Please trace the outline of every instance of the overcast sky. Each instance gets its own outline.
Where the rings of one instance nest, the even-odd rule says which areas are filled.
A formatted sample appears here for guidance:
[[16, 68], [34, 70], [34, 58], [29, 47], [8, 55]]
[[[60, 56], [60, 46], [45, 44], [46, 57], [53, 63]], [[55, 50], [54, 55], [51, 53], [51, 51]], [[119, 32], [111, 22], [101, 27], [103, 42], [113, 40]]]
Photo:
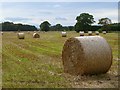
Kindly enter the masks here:
[[38, 27], [42, 22], [46, 20], [50, 22], [52, 26], [53, 25], [58, 24], [58, 23], [63, 25], [64, 26], [73, 25], [71, 26], [75, 25], [76, 21], [76, 17], [82, 13], [88, 13], [94, 16], [94, 18], [96, 22], [95, 24], [97, 24], [99, 19], [102, 18], [107, 17], [111, 19], [113, 23], [119, 22], [118, 21], [118, 3], [116, 2], [3, 2], [1, 3], [0, 4], [0, 22], [7, 21], [11, 21], [15, 23], [21, 23], [34, 25]]

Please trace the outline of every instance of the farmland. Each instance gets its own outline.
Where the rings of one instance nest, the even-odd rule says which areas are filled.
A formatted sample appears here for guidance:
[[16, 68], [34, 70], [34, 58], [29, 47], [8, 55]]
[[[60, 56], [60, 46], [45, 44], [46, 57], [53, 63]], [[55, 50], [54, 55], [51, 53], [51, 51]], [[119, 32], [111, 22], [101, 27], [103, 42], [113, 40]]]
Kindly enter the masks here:
[[61, 32], [54, 31], [56, 32], [39, 32], [40, 36], [40, 38], [33, 38], [32, 36], [33, 32], [25, 32], [25, 39], [18, 39], [17, 37], [17, 33], [15, 32], [5, 32], [2, 36], [2, 72], [3, 70], [2, 79], [2, 84], [3, 88], [72, 88], [114, 88], [118, 87], [118, 60], [119, 62], [118, 55], [118, 34], [116, 33], [100, 34], [100, 36], [103, 36], [108, 42], [112, 48], [113, 54], [113, 62], [111, 67], [109, 71], [105, 74], [100, 75], [84, 76], [72, 76], [63, 72], [63, 67], [61, 58], [62, 50], [64, 43], [68, 38], [72, 37], [79, 36], [79, 33], [73, 32], [75, 31], [67, 32], [67, 37], [61, 37]]

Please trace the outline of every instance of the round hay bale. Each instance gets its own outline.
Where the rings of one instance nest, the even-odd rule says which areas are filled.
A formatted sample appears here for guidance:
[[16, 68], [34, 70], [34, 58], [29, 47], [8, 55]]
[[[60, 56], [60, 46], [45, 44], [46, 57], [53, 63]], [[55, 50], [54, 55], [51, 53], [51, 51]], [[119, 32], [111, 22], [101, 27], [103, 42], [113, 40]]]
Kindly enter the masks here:
[[40, 31], [37, 32], [40, 33]]
[[104, 34], [106, 34], [106, 31], [101, 32]]
[[92, 31], [88, 31], [88, 35], [92, 35]]
[[19, 39], [24, 39], [25, 37], [24, 33], [19, 33], [17, 34]]
[[65, 32], [60, 32], [62, 33], [62, 37], [66, 37], [67, 35], [67, 33]]
[[0, 33], [3, 35], [3, 32]]
[[84, 75], [99, 74], [106, 73], [109, 69], [111, 67], [112, 61], [112, 52], [111, 48], [108, 44], [106, 40], [102, 37], [98, 36], [94, 36], [88, 37], [90, 36], [85, 36], [83, 37], [78, 37], [70, 38], [65, 42], [62, 52], [62, 58], [64, 70], [65, 73], [68, 73], [74, 75]]
[[84, 31], [80, 31], [80, 36], [84, 36]]
[[37, 33], [33, 33], [33, 38], [40, 38], [40, 35]]
[[94, 34], [99, 35], [99, 32], [97, 31], [94, 32], [96, 33]]
[[30, 32], [31, 31], [27, 31], [28, 35]]

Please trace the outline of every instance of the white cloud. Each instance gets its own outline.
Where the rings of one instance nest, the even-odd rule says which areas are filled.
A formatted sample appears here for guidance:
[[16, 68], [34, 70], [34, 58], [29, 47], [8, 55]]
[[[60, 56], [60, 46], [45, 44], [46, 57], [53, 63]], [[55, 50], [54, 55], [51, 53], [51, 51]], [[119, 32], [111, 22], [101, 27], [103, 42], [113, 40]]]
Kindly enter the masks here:
[[95, 18], [97, 22], [95, 23], [98, 23], [98, 19], [107, 17], [111, 19], [113, 23], [119, 22], [118, 21], [118, 10], [116, 9], [103, 9], [105, 10], [101, 9], [103, 10], [98, 10], [94, 12], [95, 11], [92, 12], [94, 17]]
[[66, 21], [68, 19], [64, 17], [57, 17], [54, 19], [59, 20]]
[[[47, 20], [53, 25], [57, 24], [58, 23], [62, 24], [63, 26], [70, 25], [75, 25], [76, 21], [75, 18], [82, 13], [86, 12], [94, 16], [96, 23], [96, 24], [98, 23], [98, 19], [105, 17], [111, 18], [112, 22], [117, 22], [118, 20], [118, 11], [115, 7], [115, 9], [104, 8], [106, 9], [98, 8], [88, 8], [90, 7], [86, 8], [82, 7], [83, 8], [69, 9], [68, 7], [66, 8], [59, 5], [60, 4], [56, 4], [51, 7], [59, 7], [59, 10], [55, 8], [54, 10], [53, 8], [51, 9], [47, 8], [39, 9], [39, 6], [38, 9], [32, 8], [23, 8], [25, 7], [19, 8], [12, 7], [6, 8], [2, 8], [2, 17], [0, 16], [0, 20], [2, 18], [4, 17], [5, 20], [6, 17], [17, 18], [15, 17], [20, 17], [24, 19], [25, 18], [29, 18], [30, 20], [23, 21], [19, 21], [20, 24], [20, 22], [23, 23], [33, 24], [39, 26], [39, 24], [46, 20]], [[17, 19], [16, 19], [15, 23], [17, 23], [18, 22]], [[62, 7], [62, 9], [60, 8]], [[0, 14], [1, 15], [1, 11]]]
[[57, 4], [52, 6], [55, 8], [58, 8], [62, 6]]

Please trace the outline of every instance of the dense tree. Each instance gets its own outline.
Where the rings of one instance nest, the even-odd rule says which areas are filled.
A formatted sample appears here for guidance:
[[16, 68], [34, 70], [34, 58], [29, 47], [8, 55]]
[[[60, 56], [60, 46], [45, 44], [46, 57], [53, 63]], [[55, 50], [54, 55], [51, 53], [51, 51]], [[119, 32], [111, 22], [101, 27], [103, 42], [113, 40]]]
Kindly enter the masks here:
[[56, 24], [55, 27], [57, 31], [62, 31], [62, 29], [63, 29], [61, 24]]
[[61, 24], [57, 24], [55, 25], [50, 27], [50, 30], [53, 31], [62, 31], [63, 30], [63, 26]]
[[48, 21], [44, 21], [44, 22], [40, 24], [40, 30], [42, 31], [46, 31], [46, 32], [50, 30], [50, 23]]
[[78, 22], [77, 22], [74, 27], [74, 28], [76, 32], [83, 31], [83, 27], [81, 25], [83, 24], [81, 24]]
[[16, 24], [12, 23], [14, 22], [4, 22], [0, 24], [2, 25], [2, 30], [5, 31], [19, 31], [17, 30], [24, 31], [34, 31], [38, 29], [34, 26], [30, 25]]
[[112, 23], [114, 24], [110, 24], [108, 25], [109, 29], [109, 32], [114, 31], [120, 31], [120, 23]]
[[93, 16], [87, 13], [84, 13], [80, 14], [80, 15], [76, 17], [77, 23], [75, 25], [75, 31], [77, 32], [82, 31], [86, 31], [88, 27], [89, 28], [91, 25], [92, 24], [95, 22]]
[[74, 29], [74, 27], [72, 26], [68, 26], [69, 31], [73, 31]]
[[112, 23], [111, 19], [107, 18], [103, 18], [99, 19], [99, 20], [98, 24], [103, 25], [102, 30], [110, 31], [110, 26], [108, 25], [112, 24]]
[[[100, 19], [99, 21], [100, 22], [98, 23], [102, 25], [95, 25], [87, 24], [86, 26], [81, 23], [81, 20], [80, 23], [78, 19], [78, 22], [74, 25], [76, 26], [62, 26], [61, 24], [57, 24], [53, 26], [50, 26], [49, 22], [46, 22], [48, 27], [47, 31], [51, 30], [52, 31], [64, 31], [62, 30], [69, 31], [76, 30], [78, 33], [80, 30], [84, 30], [85, 32], [89, 31], [93, 31], [100, 30], [98, 31], [106, 30], [106, 27], [105, 29], [104, 24], [107, 28], [107, 31], [111, 32], [114, 31], [120, 31], [120, 23], [112, 23], [111, 25], [111, 20], [106, 19], [104, 20], [105, 19]], [[27, 25], [19, 23], [20, 24], [15, 24], [12, 22], [2, 22], [4, 23], [0, 23], [0, 30], [7, 31], [19, 31], [17, 30], [22, 31], [37, 31], [37, 28], [35, 26], [31, 25]], [[78, 18], [77, 16], [76, 20]], [[45, 30], [46, 29], [42, 30], [45, 31]]]
[[99, 19], [98, 25], [99, 24], [100, 24], [104, 26], [105, 25], [111, 24], [112, 23], [111, 19], [107, 18], [103, 18]]

